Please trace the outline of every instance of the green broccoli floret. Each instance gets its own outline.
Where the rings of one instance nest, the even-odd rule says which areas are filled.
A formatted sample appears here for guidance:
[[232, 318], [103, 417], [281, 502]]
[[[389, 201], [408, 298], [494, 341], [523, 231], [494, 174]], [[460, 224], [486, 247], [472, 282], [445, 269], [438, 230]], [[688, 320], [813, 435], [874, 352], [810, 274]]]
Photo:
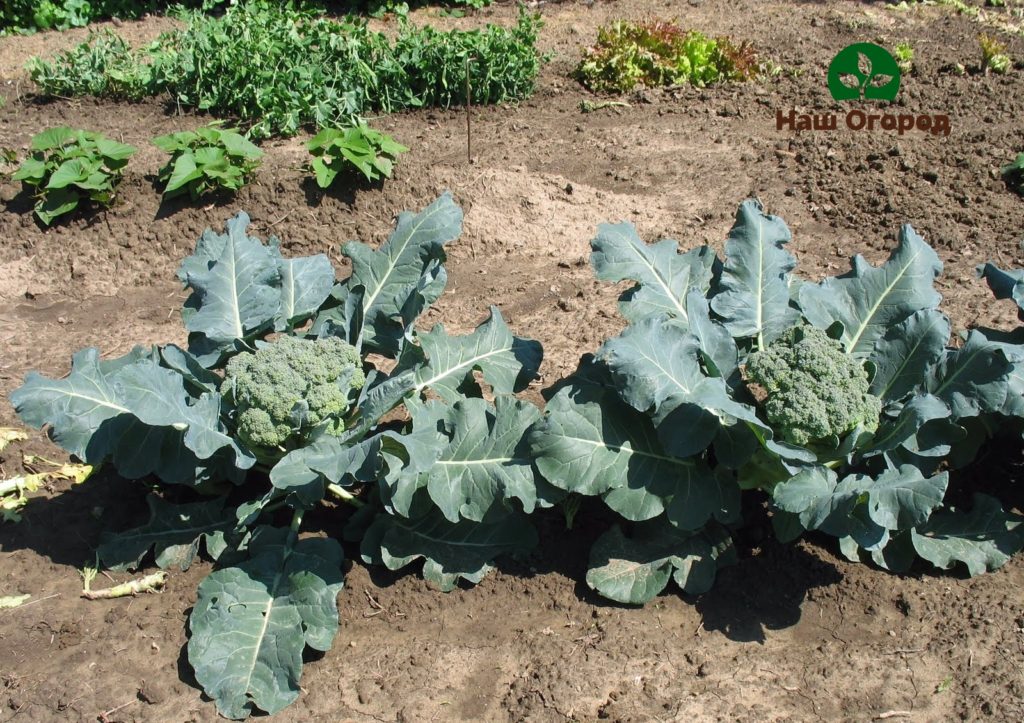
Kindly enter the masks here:
[[231, 359], [226, 366], [227, 387], [237, 410], [237, 431], [242, 440], [252, 446], [266, 448], [284, 447], [287, 443], [325, 421], [334, 420], [338, 422], [349, 411], [354, 395], [366, 382], [357, 350], [342, 339], [334, 337], [314, 340], [285, 336], [252, 353], [242, 353]]
[[840, 437], [860, 425], [869, 431], [876, 430], [881, 409], [881, 400], [869, 393], [870, 382], [866, 371], [860, 362], [846, 354], [841, 343], [814, 326], [794, 327], [766, 348], [750, 355], [746, 368], [747, 382], [759, 386], [767, 395], [761, 404], [767, 419], [786, 441], [803, 446], [832, 436]]

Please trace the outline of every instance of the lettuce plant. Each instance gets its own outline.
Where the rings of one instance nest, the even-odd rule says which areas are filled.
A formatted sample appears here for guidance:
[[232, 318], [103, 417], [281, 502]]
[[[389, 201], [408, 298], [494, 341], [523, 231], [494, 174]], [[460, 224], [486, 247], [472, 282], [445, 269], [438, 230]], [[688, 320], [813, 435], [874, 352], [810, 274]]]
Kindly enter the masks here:
[[163, 197], [169, 198], [186, 193], [194, 200], [207, 191], [218, 189], [236, 191], [246, 184], [260, 164], [263, 152], [236, 129], [222, 127], [222, 122], [217, 121], [193, 131], [183, 131], [152, 138], [153, 145], [172, 156], [166, 165], [159, 170], [158, 178], [164, 185]]
[[1024, 413], [1024, 390], [1019, 371], [1024, 360], [1024, 340], [974, 329], [950, 345], [951, 326], [933, 284], [943, 267], [935, 253], [910, 226], [904, 226], [889, 260], [875, 268], [858, 255], [848, 273], [812, 284], [793, 276], [796, 260], [784, 247], [792, 236], [782, 220], [766, 214], [755, 200], [742, 203], [720, 259], [707, 245], [681, 253], [673, 240], [644, 245], [631, 224], [602, 225], [592, 244], [592, 264], [600, 280], [637, 282], [621, 296], [620, 309], [630, 324], [551, 392], [544, 419], [531, 435], [531, 448], [542, 476], [565, 492], [601, 497], [623, 520], [594, 543], [587, 584], [612, 600], [639, 604], [653, 598], [673, 579], [686, 593], [708, 590], [719, 567], [735, 557], [730, 531], [740, 525], [744, 497], [767, 495], [777, 536], [784, 541], [814, 529], [837, 537], [842, 553], [854, 561], [867, 553], [880, 567], [903, 572], [919, 557], [944, 570], [960, 562], [973, 575], [999, 566], [1024, 545], [1024, 518], [1003, 510], [997, 499], [958, 488], [956, 470], [970, 464], [987, 438], [1001, 428], [1018, 428]]
[[35, 200], [34, 212], [38, 219], [47, 227], [60, 216], [74, 211], [82, 201], [91, 201], [107, 208], [113, 201], [116, 187], [121, 179], [121, 172], [136, 149], [108, 138], [98, 133], [58, 126], [38, 134], [31, 140], [31, 153], [12, 176], [12, 180], [21, 180], [24, 186], [31, 189]]
[[136, 569], [151, 555], [160, 568], [188, 568], [202, 547], [217, 566], [200, 584], [189, 622], [188, 657], [197, 679], [225, 717], [240, 719], [258, 710], [274, 714], [298, 697], [304, 648], [328, 650], [338, 629], [337, 595], [343, 584], [343, 550], [337, 539], [303, 532], [304, 515], [328, 497], [353, 505], [353, 515], [338, 514], [335, 535], [359, 542], [363, 559], [397, 569], [422, 558], [424, 577], [444, 589], [481, 580], [497, 555], [529, 549], [537, 539], [526, 514], [557, 499], [555, 492], [535, 478], [526, 439], [541, 413], [512, 395], [535, 377], [542, 355], [539, 343], [514, 337], [494, 306], [488, 319], [467, 336], [452, 336], [440, 325], [421, 333], [413, 324], [445, 288], [444, 244], [460, 234], [462, 213], [447, 194], [417, 214], [401, 214], [391, 238], [377, 249], [352, 241], [342, 249], [352, 262], [352, 275], [338, 282], [326, 255], [286, 259], [275, 239], [268, 246], [247, 234], [248, 217], [242, 212], [228, 222], [225, 235], [206, 231], [177, 274], [191, 292], [182, 311], [189, 344], [138, 348], [117, 359], [103, 359], [95, 348], [76, 353], [69, 376], [56, 381], [31, 372], [11, 400], [26, 424], [47, 428], [53, 440], [90, 465], [104, 463], [123, 478], [144, 480], [151, 490], [148, 522], [104, 537], [97, 555], [111, 569]]
[[711, 38], [698, 31], [688, 31], [673, 22], [659, 21], [636, 23], [619, 20], [599, 29], [596, 44], [587, 49], [575, 73], [582, 84], [592, 91], [617, 93], [628, 92], [638, 86], [657, 87], [688, 83], [700, 87], [722, 81], [741, 81], [750, 79], [758, 75], [759, 67], [753, 47], [745, 42], [737, 46], [729, 37]]

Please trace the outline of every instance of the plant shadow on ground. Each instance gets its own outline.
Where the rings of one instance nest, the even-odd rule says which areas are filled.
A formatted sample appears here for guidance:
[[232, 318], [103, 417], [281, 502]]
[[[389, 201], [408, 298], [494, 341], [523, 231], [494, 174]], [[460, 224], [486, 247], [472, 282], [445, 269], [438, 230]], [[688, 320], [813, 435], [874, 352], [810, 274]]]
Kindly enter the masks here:
[[211, 207], [224, 210], [225, 214], [229, 216], [233, 213], [232, 209], [237, 205], [237, 193], [228, 190], [216, 189], [200, 194], [197, 198], [193, 199], [186, 193], [169, 198], [164, 198], [163, 193], [164, 184], [156, 174], [149, 174], [144, 177], [146, 182], [152, 185], [154, 192], [160, 199], [155, 215], [153, 220], [161, 220], [169, 218], [182, 211], [186, 211], [198, 207]]
[[330, 198], [351, 207], [357, 203], [358, 194], [362, 191], [379, 191], [383, 189], [385, 179], [381, 179], [371, 182], [351, 174], [339, 176], [338, 181], [326, 189], [320, 188], [313, 177], [308, 175], [303, 177], [301, 181], [301, 186], [307, 205], [314, 208], [319, 206], [325, 198]]

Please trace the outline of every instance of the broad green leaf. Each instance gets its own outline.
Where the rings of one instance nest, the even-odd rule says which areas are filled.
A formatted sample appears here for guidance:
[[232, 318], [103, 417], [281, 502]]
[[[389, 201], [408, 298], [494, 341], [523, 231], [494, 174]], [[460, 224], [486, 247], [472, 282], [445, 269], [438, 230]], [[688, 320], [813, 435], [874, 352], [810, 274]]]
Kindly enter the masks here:
[[67, 127], [55, 127], [42, 132], [34, 136], [31, 141], [31, 150], [44, 151], [60, 148], [73, 141], [78, 141], [81, 137], [81, 131], [77, 131]]
[[397, 346], [390, 332], [396, 326], [402, 331], [402, 311], [410, 296], [418, 287], [422, 277], [432, 264], [444, 259], [443, 245], [461, 233], [462, 213], [449, 194], [445, 194], [418, 214], [400, 213], [395, 231], [379, 249], [375, 250], [359, 242], [350, 242], [344, 246], [343, 253], [352, 259], [352, 274], [348, 282], [348, 288], [363, 287], [364, 291], [360, 300], [359, 316], [363, 321], [355, 346], [387, 354], [397, 352]]
[[238, 133], [227, 130], [223, 130], [220, 134], [220, 141], [229, 154], [251, 160], [255, 160], [261, 158], [264, 154], [258, 147], [242, 135]]
[[997, 300], [1011, 299], [1018, 305], [1020, 318], [1024, 319], [1024, 270], [1019, 269], [1006, 271], [1002, 270], [990, 263], [977, 266], [978, 275], [987, 282]]
[[873, 521], [888, 530], [904, 530], [923, 523], [942, 502], [948, 482], [948, 474], [944, 472], [927, 478], [917, 469], [911, 466], [904, 466], [898, 469], [885, 471], [873, 479], [866, 475], [847, 478], [841, 481], [838, 489], [859, 489], [861, 495], [867, 494], [868, 514]]
[[867, 475], [850, 475], [837, 482], [837, 475], [831, 470], [820, 466], [807, 468], [790, 479], [776, 486], [773, 492], [773, 501], [783, 511], [798, 515], [805, 529], [817, 529], [839, 538], [852, 537], [862, 548], [879, 549], [888, 542], [890, 531], [909, 529], [924, 522], [942, 502], [948, 482], [947, 473], [926, 477], [912, 465], [906, 465], [896, 469], [886, 470], [873, 479]]
[[362, 439], [323, 434], [308, 445], [292, 451], [276, 464], [269, 475], [274, 488], [294, 494], [294, 506], [310, 508], [323, 498], [326, 484], [331, 483], [351, 484], [353, 480], [367, 482], [375, 480], [379, 474], [381, 439], [377, 437]]
[[782, 247], [792, 239], [790, 231], [780, 218], [765, 214], [759, 201], [747, 200], [741, 204], [725, 246], [726, 259], [719, 284], [720, 291], [711, 299], [711, 309], [719, 315], [734, 338], [755, 337], [758, 348], [764, 348], [798, 321], [798, 313], [791, 307], [788, 277], [797, 264], [795, 258]]
[[1000, 412], [1006, 401], [1013, 361], [1007, 357], [1007, 352], [1020, 356], [1021, 350], [1012, 350], [1005, 345], [987, 340], [982, 332], [974, 330], [969, 333], [965, 344], [960, 349], [947, 349], [944, 354], [927, 372], [923, 381], [928, 392], [943, 400], [951, 408], [953, 421], [987, 412], [992, 413]]
[[483, 399], [465, 398], [449, 406], [437, 401], [431, 401], [413, 412], [413, 429], [441, 427], [440, 451], [420, 482], [405, 480], [416, 487], [425, 486], [431, 498], [448, 520], [454, 523], [463, 518], [480, 522], [494, 509], [510, 507], [508, 500], [518, 499], [526, 513], [532, 513], [536, 505], [536, 484], [526, 434], [540, 417], [539, 411], [531, 404], [506, 396], [498, 396], [493, 406]]
[[16, 172], [10, 178], [16, 181], [20, 180], [28, 182], [31, 185], [37, 186], [46, 175], [47, 167], [46, 163], [40, 158], [30, 157], [24, 159]]
[[[225, 435], [219, 425], [219, 395], [208, 394], [189, 408], [182, 378], [177, 372], [157, 367], [147, 351], [138, 348], [123, 358], [101, 362], [96, 349], [86, 349], [74, 355], [71, 374], [63, 380], [51, 380], [34, 373], [29, 374], [24, 385], [10, 396], [16, 411], [27, 424], [38, 427], [49, 424], [51, 437], [66, 450], [91, 464], [98, 464], [110, 458], [121, 475], [132, 480], [155, 473], [166, 482], [182, 484], [196, 482], [197, 469], [214, 465], [221, 470], [226, 460], [216, 460], [222, 449], [230, 455], [230, 470], [250, 468], [255, 461]], [[151, 381], [156, 385], [152, 390], [142, 389]], [[200, 460], [196, 454], [202, 454], [207, 461]]]
[[603, 385], [591, 383], [577, 374], [547, 402], [543, 419], [530, 435], [531, 453], [540, 472], [551, 484], [566, 491], [589, 496], [602, 494], [627, 484], [628, 480], [635, 479], [658, 486], [668, 486], [680, 476], [687, 476], [695, 461], [670, 456], [664, 453], [648, 418], [617, 399], [614, 392]]
[[896, 420], [884, 420], [866, 448], [856, 450], [865, 455], [887, 452], [902, 446], [915, 454], [926, 456], [944, 456], [949, 453], [952, 443], [961, 438], [962, 430], [958, 432], [959, 428], [944, 421], [952, 414], [948, 405], [939, 398], [929, 394], [923, 394], [912, 397], [902, 408]]
[[46, 225], [50, 225], [56, 218], [72, 211], [77, 207], [80, 200], [80, 195], [72, 189], [55, 189], [48, 192], [43, 200], [35, 206], [34, 211], [38, 218]]
[[583, 383], [564, 387], [548, 402], [544, 419], [530, 435], [531, 451], [539, 472], [557, 488], [584, 495], [603, 495], [605, 503], [631, 521], [655, 518], [669, 507], [673, 524], [693, 530], [712, 517], [725, 521], [731, 518], [738, 503], [738, 490], [735, 486], [735, 499], [730, 495], [723, 496], [714, 475], [702, 460], [671, 456], [663, 450], [649, 419], [618, 400], [613, 391], [599, 385]]
[[598, 359], [606, 363], [611, 371], [622, 399], [639, 411], [652, 413], [664, 449], [675, 456], [684, 457], [699, 453], [709, 445], [715, 437], [721, 424], [734, 424], [738, 418], [754, 418], [752, 410], [744, 410], [742, 405], [732, 400], [724, 380], [720, 377], [706, 377], [701, 367], [701, 348], [697, 338], [669, 319], [650, 317], [630, 325], [620, 336], [605, 342], [598, 353]]
[[633, 280], [638, 283], [620, 297], [620, 310], [627, 319], [634, 321], [650, 316], [666, 314], [679, 319], [684, 325], [688, 323], [687, 293], [694, 288], [703, 294], [709, 288], [716, 259], [713, 250], [705, 246], [680, 254], [677, 242], [667, 239], [648, 245], [641, 241], [632, 223], [624, 222], [619, 224], [600, 224], [596, 238], [591, 241], [591, 263], [598, 279], [609, 281]]
[[416, 392], [429, 388], [451, 404], [462, 398], [464, 385], [473, 382], [473, 372], [479, 370], [496, 395], [520, 391], [535, 378], [543, 356], [542, 347], [538, 342], [513, 336], [504, 321], [498, 308], [492, 305], [488, 319], [467, 336], [449, 336], [440, 323], [429, 332], [417, 336], [427, 361], [416, 369]]
[[161, 367], [152, 360], [141, 360], [116, 372], [112, 379], [121, 401], [131, 414], [144, 424], [155, 427], [170, 427], [185, 432], [183, 439], [185, 445], [201, 459], [206, 459], [224, 447], [235, 449], [241, 467], [251, 467], [255, 460], [239, 448], [220, 421], [220, 394], [206, 393], [197, 400], [191, 400], [184, 387], [184, 378], [175, 371]]
[[703, 357], [704, 363], [713, 376], [719, 376], [730, 382], [738, 370], [738, 350], [735, 340], [726, 327], [711, 319], [709, 303], [702, 293], [692, 289], [687, 297], [687, 308], [689, 315], [689, 330], [698, 341]]
[[150, 516], [147, 524], [119, 533], [105, 533], [97, 551], [100, 561], [109, 568], [116, 570], [134, 570], [139, 567], [143, 558], [150, 549], [154, 549], [157, 564], [162, 570], [174, 567], [187, 570], [198, 554], [201, 541], [205, 541], [206, 551], [215, 561], [227, 546], [226, 538], [235, 526], [234, 510], [224, 511], [224, 498], [181, 504], [170, 503], [155, 495], [148, 495], [147, 500]]
[[818, 284], [803, 284], [799, 295], [801, 310], [810, 323], [824, 330], [839, 321], [843, 328], [841, 339], [848, 353], [861, 357], [869, 356], [875, 344], [889, 329], [917, 311], [936, 308], [941, 297], [932, 284], [943, 268], [936, 252], [907, 224], [900, 229], [898, 246], [882, 266], [874, 268], [860, 255], [853, 258], [851, 271], [842, 276], [830, 278]]
[[282, 258], [278, 261], [281, 280], [281, 307], [275, 326], [278, 331], [291, 327], [315, 313], [330, 295], [335, 279], [334, 271], [329, 259], [323, 253], [314, 256], [286, 259]]
[[928, 522], [910, 532], [913, 546], [918, 555], [942, 569], [950, 569], [958, 562], [963, 563], [971, 576], [999, 568], [1024, 547], [1024, 517], [1004, 510], [996, 499], [982, 494], [974, 494], [971, 512], [953, 509], [937, 511]]
[[[137, 150], [135, 147], [112, 140], [103, 136], [97, 135], [95, 138], [96, 147], [101, 155], [106, 159], [110, 161], [127, 161]], [[121, 165], [114, 164], [118, 167]]]
[[171, 171], [170, 176], [164, 189], [164, 194], [168, 194], [185, 187], [190, 183], [203, 177], [203, 172], [197, 167], [195, 159], [192, 154], [183, 154], [177, 158]]
[[216, 168], [222, 168], [227, 167], [227, 155], [225, 150], [221, 148], [207, 146], [196, 148], [194, 154], [195, 164], [204, 168], [207, 172]]
[[630, 537], [626, 536], [617, 524], [597, 540], [591, 550], [586, 583], [604, 597], [624, 604], [645, 604], [662, 592], [672, 577], [687, 594], [700, 594], [710, 589], [719, 567], [732, 563], [736, 554], [728, 534], [718, 527], [700, 532], [685, 532], [672, 526], [662, 518], [634, 525]]
[[278, 260], [270, 250], [256, 239], [245, 235], [250, 218], [244, 212], [240, 212], [227, 223], [227, 234], [220, 252], [205, 269], [194, 263], [183, 263], [188, 285], [194, 289], [192, 304], [196, 311], [187, 318], [186, 327], [191, 332], [199, 334], [216, 345], [228, 345], [270, 325], [281, 311], [280, 275]]
[[51, 438], [64, 449], [90, 464], [100, 463], [117, 444], [117, 440], [106, 434], [112, 427], [103, 423], [130, 412], [101, 366], [99, 352], [92, 347], [77, 352], [73, 357], [71, 373], [65, 379], [57, 380], [49, 379], [35, 372], [29, 372], [23, 385], [12, 393], [10, 398], [16, 412], [24, 423], [36, 429], [49, 424]]
[[46, 188], [49, 189], [61, 189], [85, 180], [91, 174], [92, 170], [83, 159], [74, 158], [63, 162], [50, 176]]
[[525, 516], [517, 514], [505, 515], [493, 521], [477, 522], [465, 520], [453, 524], [438, 511], [433, 511], [424, 516], [413, 520], [387, 514], [379, 514], [362, 540], [362, 556], [365, 562], [382, 564], [392, 570], [398, 570], [420, 558], [424, 558], [423, 577], [446, 592], [452, 591], [461, 579], [473, 584], [479, 583], [492, 567], [493, 560], [500, 555], [527, 552], [538, 544], [536, 532]]
[[920, 385], [925, 376], [926, 370], [942, 358], [951, 332], [950, 320], [936, 309], [925, 309], [916, 312], [886, 330], [883, 336], [876, 341], [868, 360], [875, 366], [875, 373], [871, 383], [870, 393], [884, 400], [899, 400]]
[[314, 158], [311, 162], [311, 166], [314, 172], [315, 178], [318, 186], [323, 189], [329, 188], [338, 174], [338, 170], [332, 165], [328, 165], [325, 159], [321, 158]]
[[259, 528], [248, 545], [249, 559], [237, 565], [216, 570], [199, 584], [197, 599], [190, 618], [191, 637], [188, 643], [188, 659], [203, 690], [215, 701], [219, 714], [232, 719], [244, 719], [258, 709], [274, 715], [298, 698], [304, 647], [325, 651], [330, 648], [338, 628], [337, 596], [343, 586], [342, 550], [333, 539], [296, 539], [286, 529]]
[[185, 386], [189, 388], [192, 396], [200, 396], [205, 392], [218, 392], [222, 379], [219, 375], [205, 368], [195, 356], [173, 344], [160, 346], [159, 351], [162, 365], [173, 370], [182, 376]]

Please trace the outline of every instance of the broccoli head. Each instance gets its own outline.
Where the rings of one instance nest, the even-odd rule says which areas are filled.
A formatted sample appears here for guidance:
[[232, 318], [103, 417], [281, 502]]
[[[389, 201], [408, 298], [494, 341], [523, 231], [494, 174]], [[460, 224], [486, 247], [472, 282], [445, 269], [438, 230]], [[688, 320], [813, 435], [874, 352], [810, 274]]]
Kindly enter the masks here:
[[325, 421], [334, 420], [338, 423], [349, 410], [354, 391], [360, 390], [366, 381], [357, 350], [342, 339], [331, 337], [315, 340], [285, 336], [252, 353], [243, 353], [231, 358], [226, 367], [227, 387], [237, 409], [237, 432], [244, 441], [252, 446], [270, 448], [285, 446], [287, 442]]
[[846, 354], [841, 343], [831, 338], [822, 330], [809, 326], [799, 326], [792, 329], [767, 347], [750, 355], [746, 368], [748, 383], [757, 384], [767, 395], [762, 404], [765, 415], [775, 430], [788, 442], [803, 445], [833, 436], [840, 437], [860, 425], [871, 432], [877, 428], [882, 400], [870, 394], [868, 374], [860, 362]]

